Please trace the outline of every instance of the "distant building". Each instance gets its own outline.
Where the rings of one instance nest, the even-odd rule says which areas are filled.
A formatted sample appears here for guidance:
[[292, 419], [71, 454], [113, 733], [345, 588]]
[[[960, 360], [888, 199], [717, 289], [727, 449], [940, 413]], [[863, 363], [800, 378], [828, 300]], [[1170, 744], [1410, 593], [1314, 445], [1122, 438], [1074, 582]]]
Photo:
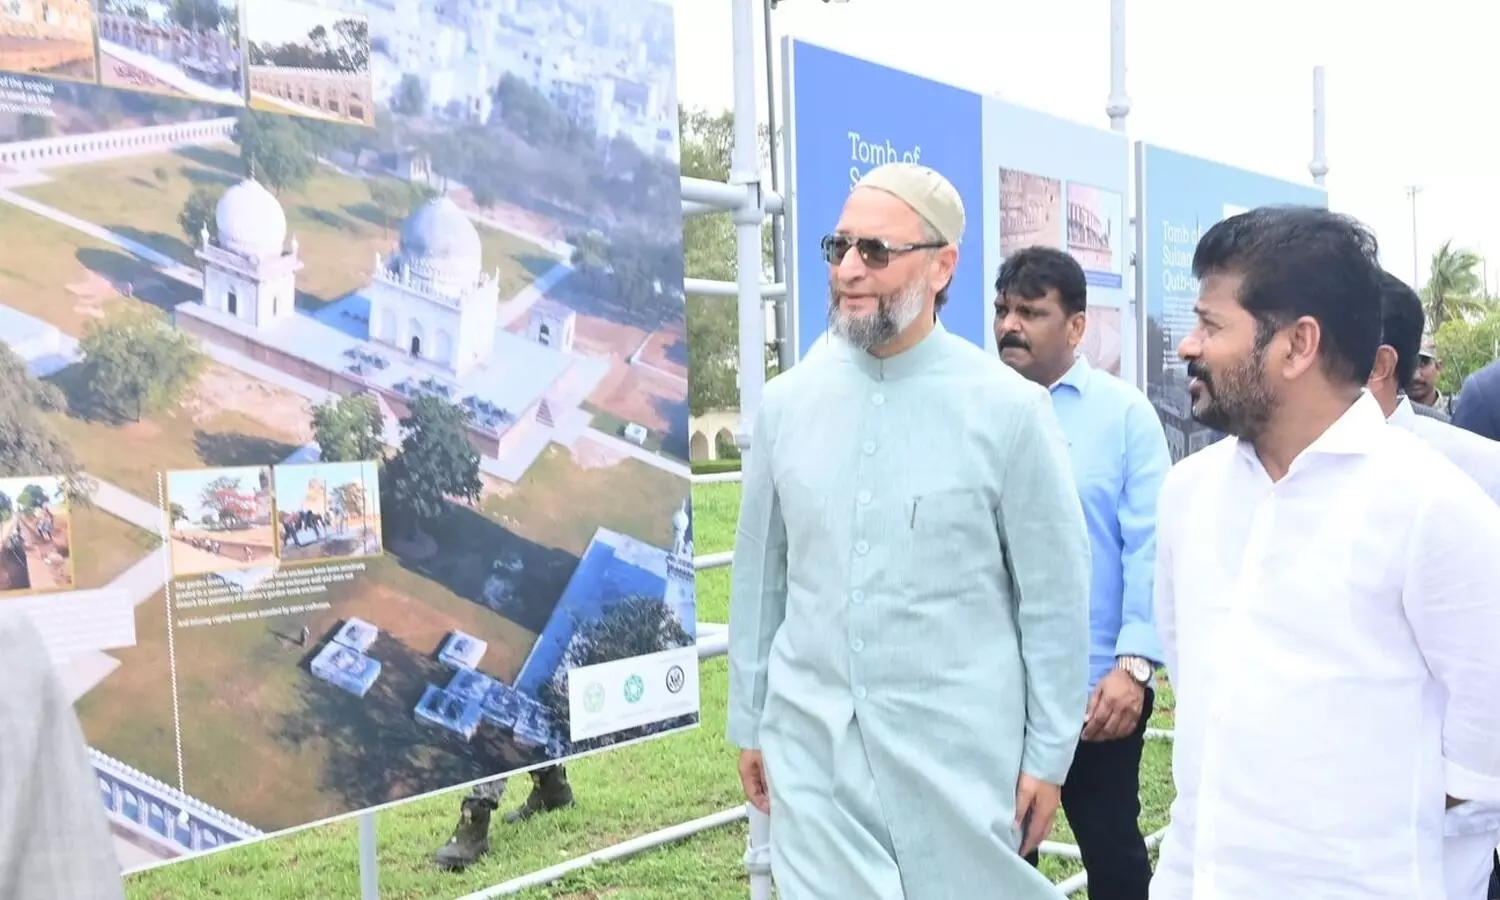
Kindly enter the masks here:
[[565, 353], [572, 352], [575, 334], [577, 317], [574, 311], [551, 300], [541, 299], [536, 302], [529, 311], [527, 333], [528, 339], [542, 346], [549, 347]]

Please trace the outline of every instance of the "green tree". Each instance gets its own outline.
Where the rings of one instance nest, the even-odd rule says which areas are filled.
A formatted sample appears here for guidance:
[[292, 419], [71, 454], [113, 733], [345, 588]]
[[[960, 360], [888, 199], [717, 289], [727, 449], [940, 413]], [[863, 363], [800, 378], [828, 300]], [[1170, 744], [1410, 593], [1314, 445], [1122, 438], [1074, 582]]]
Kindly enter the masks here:
[[200, 245], [202, 232], [206, 229], [212, 238], [217, 239], [216, 210], [224, 191], [220, 185], [200, 185], [193, 188], [179, 213], [177, 221], [192, 248]]
[[1434, 335], [1449, 321], [1483, 314], [1486, 304], [1480, 270], [1484, 260], [1473, 250], [1452, 247], [1452, 240], [1447, 240], [1433, 254], [1429, 279], [1422, 292], [1428, 326]]
[[370, 181], [367, 186], [373, 206], [379, 211], [387, 236], [393, 224], [405, 219], [418, 207], [436, 196], [436, 191], [429, 185], [389, 178], [378, 178]]
[[38, 510], [45, 508], [51, 500], [46, 490], [37, 484], [31, 483], [24, 487], [18, 497], [18, 504], [26, 515], [32, 515]]
[[240, 114], [233, 135], [234, 142], [239, 146], [247, 175], [260, 181], [277, 194], [298, 188], [311, 178], [316, 168], [315, 143], [313, 135], [302, 128], [292, 117], [248, 110]]
[[91, 392], [103, 408], [120, 418], [137, 421], [154, 410], [175, 406], [201, 373], [207, 362], [192, 336], [171, 326], [161, 312], [153, 307], [120, 303], [107, 310], [103, 318], [92, 321], [87, 327], [79, 346], [85, 380]]
[[479, 455], [469, 441], [467, 431], [467, 412], [461, 407], [431, 395], [423, 395], [411, 400], [408, 416], [400, 420], [403, 436], [401, 448], [387, 465], [381, 486], [389, 492], [384, 507], [386, 514], [410, 537], [416, 537], [426, 525], [444, 515], [450, 498], [476, 503], [481, 494]]
[[53, 385], [34, 378], [23, 361], [4, 343], [0, 341], [0, 478], [14, 478], [45, 474], [63, 477], [68, 494], [81, 502], [87, 501], [88, 488], [78, 459], [47, 422], [41, 413], [59, 411], [66, 407], [66, 397]]
[[[715, 409], [730, 409], [738, 407], [738, 307], [736, 298], [689, 294], [687, 302], [687, 332], [689, 367], [689, 407], [694, 416]], [[679, 108], [682, 176], [722, 181], [730, 175], [734, 141], [734, 120], [732, 111], [712, 112]], [[727, 213], [713, 213], [683, 218], [683, 252], [686, 277], [733, 282], [738, 275], [735, 226]], [[772, 256], [772, 231], [768, 224], [762, 229], [762, 265], [769, 275]], [[774, 354], [767, 348], [767, 376], [774, 374]], [[762, 157], [768, 154], [767, 135], [762, 128]]]
[[1468, 376], [1500, 356], [1500, 309], [1492, 308], [1481, 318], [1473, 321], [1463, 318], [1450, 319], [1437, 330], [1434, 337], [1443, 367], [1439, 379], [1439, 389], [1448, 396], [1456, 396]]
[[384, 427], [384, 419], [375, 396], [368, 394], [343, 396], [313, 408], [312, 423], [316, 442], [319, 446], [321, 460], [325, 462], [356, 462], [382, 459], [385, 447], [381, 438]]

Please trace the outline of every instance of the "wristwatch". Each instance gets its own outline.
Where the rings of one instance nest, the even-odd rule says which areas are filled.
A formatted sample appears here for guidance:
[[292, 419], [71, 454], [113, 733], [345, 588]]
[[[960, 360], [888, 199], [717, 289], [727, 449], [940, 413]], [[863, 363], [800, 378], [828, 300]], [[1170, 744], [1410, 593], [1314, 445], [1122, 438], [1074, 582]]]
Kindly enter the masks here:
[[1122, 656], [1117, 658], [1117, 668], [1124, 670], [1129, 676], [1139, 684], [1144, 685], [1149, 683], [1154, 672], [1154, 666], [1149, 660], [1136, 656]]

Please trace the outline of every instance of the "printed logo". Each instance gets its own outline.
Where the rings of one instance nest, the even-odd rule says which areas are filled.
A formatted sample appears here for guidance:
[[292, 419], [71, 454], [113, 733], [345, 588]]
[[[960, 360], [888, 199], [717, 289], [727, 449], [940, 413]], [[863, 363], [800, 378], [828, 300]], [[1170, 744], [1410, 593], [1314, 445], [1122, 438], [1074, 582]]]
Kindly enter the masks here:
[[639, 702], [642, 698], [644, 694], [644, 683], [639, 675], [632, 674], [625, 682], [624, 687], [624, 695], [627, 702], [633, 704]]
[[592, 714], [598, 714], [605, 706], [606, 694], [603, 685], [598, 682], [592, 682], [586, 687], [583, 697], [583, 704], [586, 711]]
[[666, 677], [666, 686], [668, 691], [673, 694], [679, 693], [683, 688], [685, 684], [685, 673], [681, 666], [673, 665], [668, 671]]

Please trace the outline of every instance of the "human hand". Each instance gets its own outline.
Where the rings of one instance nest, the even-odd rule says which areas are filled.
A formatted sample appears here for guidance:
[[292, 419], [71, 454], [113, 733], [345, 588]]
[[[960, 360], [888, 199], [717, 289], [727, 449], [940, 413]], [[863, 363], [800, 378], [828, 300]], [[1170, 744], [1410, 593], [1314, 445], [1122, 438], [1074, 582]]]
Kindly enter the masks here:
[[762, 813], [770, 815], [770, 800], [768, 786], [766, 781], [762, 753], [757, 750], [741, 750], [738, 762], [738, 770], [743, 789], [748, 802]]
[[1052, 827], [1060, 801], [1060, 787], [1040, 780], [1023, 772], [1018, 779], [1016, 794], [1016, 818], [1012, 827], [1022, 835], [1019, 854], [1024, 857], [1037, 849]]
[[1108, 741], [1128, 736], [1138, 726], [1145, 702], [1145, 688], [1122, 669], [1113, 669], [1097, 683], [1088, 703], [1081, 737], [1085, 741]]

